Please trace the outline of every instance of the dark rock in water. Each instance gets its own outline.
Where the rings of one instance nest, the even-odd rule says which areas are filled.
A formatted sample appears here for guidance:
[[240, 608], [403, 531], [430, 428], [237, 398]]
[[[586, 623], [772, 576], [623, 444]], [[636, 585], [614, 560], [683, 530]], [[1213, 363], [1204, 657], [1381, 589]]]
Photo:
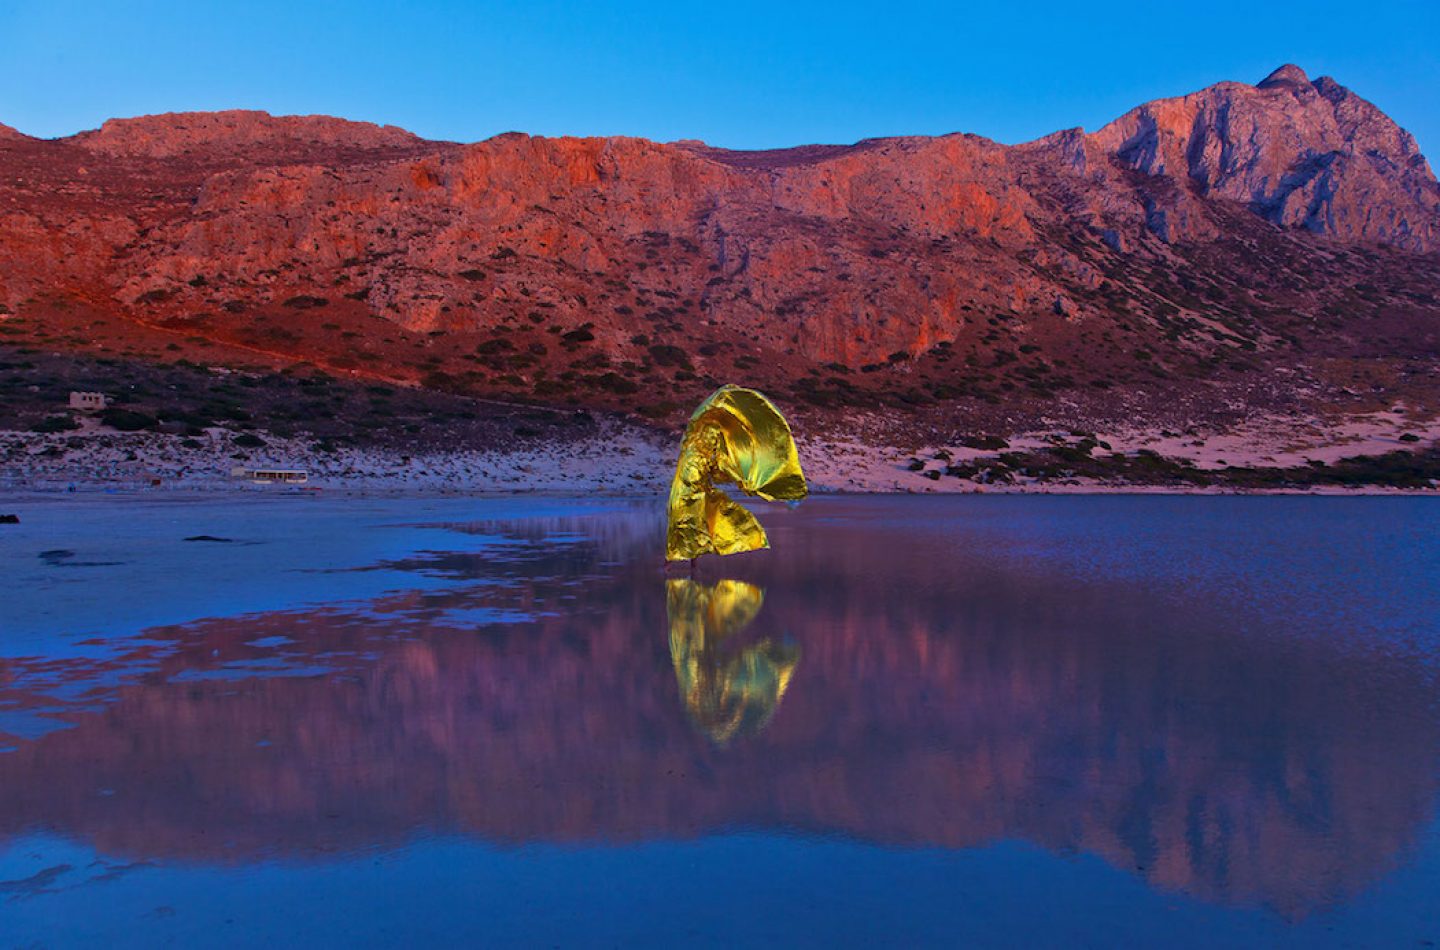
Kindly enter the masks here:
[[228, 543], [233, 543], [233, 539], [219, 537], [207, 535], [197, 535], [184, 538], [188, 542], [205, 542]]
[[0, 524], [16, 524], [20, 523], [19, 515], [11, 514], [0, 515]]
[[125, 562], [110, 561], [106, 562], [98, 561], [76, 561], [71, 559], [75, 557], [76, 551], [65, 549], [52, 549], [41, 552], [38, 556], [50, 566], [79, 568], [90, 567], [115, 566]]

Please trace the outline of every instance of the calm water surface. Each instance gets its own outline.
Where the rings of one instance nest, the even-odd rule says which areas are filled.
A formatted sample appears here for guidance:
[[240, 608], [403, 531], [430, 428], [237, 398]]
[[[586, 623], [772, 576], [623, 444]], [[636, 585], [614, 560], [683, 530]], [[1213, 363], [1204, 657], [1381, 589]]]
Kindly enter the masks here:
[[0, 540], [0, 946], [523, 944], [574, 946], [634, 944], [1432, 946], [1440, 934], [1440, 504], [1427, 499], [1093, 497], [825, 498], [761, 511], [775, 550], [701, 564], [696, 576], [660, 569], [662, 517], [655, 503], [588, 499], [314, 499], [294, 497], [156, 501], [122, 498], [7, 502], [23, 519]]

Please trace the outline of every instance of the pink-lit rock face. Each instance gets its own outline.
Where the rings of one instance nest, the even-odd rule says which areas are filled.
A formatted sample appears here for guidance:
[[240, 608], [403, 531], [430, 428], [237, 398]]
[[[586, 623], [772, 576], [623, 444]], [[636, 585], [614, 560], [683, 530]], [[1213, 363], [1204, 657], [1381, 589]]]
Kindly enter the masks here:
[[[763, 730], [719, 745], [691, 722], [671, 658], [654, 512], [476, 527], [519, 543], [502, 556], [466, 543], [389, 566], [452, 580], [446, 590], [389, 595], [363, 605], [256, 614], [152, 630], [113, 664], [7, 662], [5, 704], [44, 705], [57, 686], [101, 685], [63, 716], [71, 724], [0, 755], [0, 834], [40, 827], [82, 839], [115, 858], [243, 862], [266, 856], [309, 858], [442, 832], [501, 842], [611, 843], [695, 837], [737, 828], [842, 835], [889, 846], [965, 848], [1019, 838], [1058, 852], [1094, 854], [1160, 888], [1301, 917], [1359, 893], [1397, 864], [1434, 812], [1439, 728], [1425, 671], [1405, 658], [1351, 647], [1343, 626], [1288, 627], [1316, 615], [1304, 604], [1240, 599], [1216, 561], [1188, 561], [1190, 574], [1168, 579], [1129, 559], [1107, 569], [1075, 552], [1056, 559], [1020, 533], [987, 537], [934, 517], [918, 524], [902, 500], [877, 513], [842, 503], [775, 520], [774, 549], [733, 566], [765, 592], [763, 606], [731, 650], [768, 638], [798, 656], [789, 685]], [[534, 619], [466, 624], [482, 608]]]
[[315, 147], [347, 149], [389, 149], [420, 145], [423, 140], [401, 129], [322, 116], [273, 116], [263, 111], [232, 110], [217, 112], [178, 113], [108, 120], [100, 129], [77, 134], [70, 139], [88, 150], [113, 157], [174, 158], [196, 153], [217, 157], [227, 152], [240, 162], [254, 161], [257, 153], [268, 158], [294, 158]]
[[[988, 366], [993, 314], [1010, 321], [1005, 347], [1033, 341], [1101, 379], [1125, 378], [1137, 349], [1213, 372], [1236, 340], [1293, 360], [1282, 339], [1315, 333], [1315, 345], [1343, 349], [1350, 333], [1316, 329], [1325, 314], [1357, 312], [1346, 291], [1357, 282], [1378, 288], [1365, 302], [1412, 328], [1436, 322], [1434, 258], [1373, 254], [1376, 246], [1426, 253], [1440, 249], [1440, 189], [1411, 137], [1372, 105], [1335, 83], [1286, 67], [1258, 85], [1231, 82], [1141, 106], [1090, 135], [1075, 129], [1012, 147], [964, 134], [754, 152], [624, 138], [541, 138], [512, 133], [474, 144], [427, 142], [401, 130], [323, 117], [276, 117], [258, 112], [185, 113], [108, 121], [101, 129], [50, 142], [0, 133], [0, 303], [58, 323], [76, 301], [187, 337], [235, 341], [274, 354], [340, 367], [354, 364], [354, 348], [326, 338], [318, 326], [332, 321], [374, 344], [376, 361], [401, 380], [431, 374], [386, 333], [511, 334], [525, 346], [553, 344], [545, 329], [584, 330], [610, 364], [653, 369], [646, 348], [667, 332], [686, 347], [699, 370], [726, 379], [736, 368], [704, 348], [740, 348], [784, 378], [833, 362], [854, 368], [952, 343]], [[459, 378], [465, 353], [430, 340], [441, 370]], [[299, 296], [327, 300], [324, 314], [297, 313], [282, 304]], [[536, 364], [554, 375], [575, 362], [551, 348]], [[973, 393], [985, 380], [955, 378], [949, 387]], [[479, 374], [467, 386], [495, 389], [494, 375]]]
[[1253, 87], [1240, 83], [1223, 83], [1191, 95], [1148, 103], [1119, 118], [1089, 138], [1095, 148], [1146, 174], [1193, 182], [1201, 196], [1217, 196], [1244, 203], [1273, 222], [1352, 240], [1372, 240], [1417, 250], [1434, 250], [1440, 237], [1440, 198], [1434, 176], [1412, 137], [1374, 106], [1327, 76], [1312, 82], [1300, 68], [1287, 64]]

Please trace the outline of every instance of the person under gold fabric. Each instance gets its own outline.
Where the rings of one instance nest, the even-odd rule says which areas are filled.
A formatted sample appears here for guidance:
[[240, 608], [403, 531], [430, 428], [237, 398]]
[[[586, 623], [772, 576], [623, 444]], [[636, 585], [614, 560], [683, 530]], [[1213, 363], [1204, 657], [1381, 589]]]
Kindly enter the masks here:
[[755, 617], [764, 601], [761, 587], [730, 579], [706, 586], [690, 579], [671, 579], [666, 582], [670, 650], [681, 697], [694, 724], [714, 742], [724, 744], [736, 736], [758, 732], [768, 724], [791, 681], [801, 651], [796, 646], [764, 639], [737, 651], [725, 650], [727, 642], [735, 638]]
[[726, 384], [704, 401], [691, 417], [682, 440], [678, 464], [669, 495], [666, 561], [693, 559], [708, 552], [726, 555], [769, 547], [768, 536], [755, 517], [716, 485], [734, 482], [743, 492], [767, 500], [800, 500], [809, 494], [790, 427], [778, 410], [764, 395], [749, 389]]

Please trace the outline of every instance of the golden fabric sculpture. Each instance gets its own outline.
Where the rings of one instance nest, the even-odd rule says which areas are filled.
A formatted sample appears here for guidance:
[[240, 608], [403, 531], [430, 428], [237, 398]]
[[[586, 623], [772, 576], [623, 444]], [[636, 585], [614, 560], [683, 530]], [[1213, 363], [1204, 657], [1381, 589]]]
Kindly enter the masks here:
[[716, 485], [731, 482], [748, 494], [767, 500], [798, 500], [806, 497], [808, 490], [789, 425], [768, 398], [753, 390], [726, 384], [704, 401], [691, 417], [683, 437], [676, 473], [669, 494], [666, 560], [692, 559], [707, 553], [726, 555], [768, 547], [768, 537], [755, 516], [730, 498]]
[[666, 582], [670, 650], [681, 697], [694, 724], [712, 740], [722, 745], [737, 735], [758, 732], [771, 720], [792, 678], [801, 651], [796, 646], [764, 639], [737, 651], [724, 649], [755, 617], [763, 602], [763, 590], [755, 585], [733, 580], [723, 580], [708, 586], [689, 579], [671, 579]]

